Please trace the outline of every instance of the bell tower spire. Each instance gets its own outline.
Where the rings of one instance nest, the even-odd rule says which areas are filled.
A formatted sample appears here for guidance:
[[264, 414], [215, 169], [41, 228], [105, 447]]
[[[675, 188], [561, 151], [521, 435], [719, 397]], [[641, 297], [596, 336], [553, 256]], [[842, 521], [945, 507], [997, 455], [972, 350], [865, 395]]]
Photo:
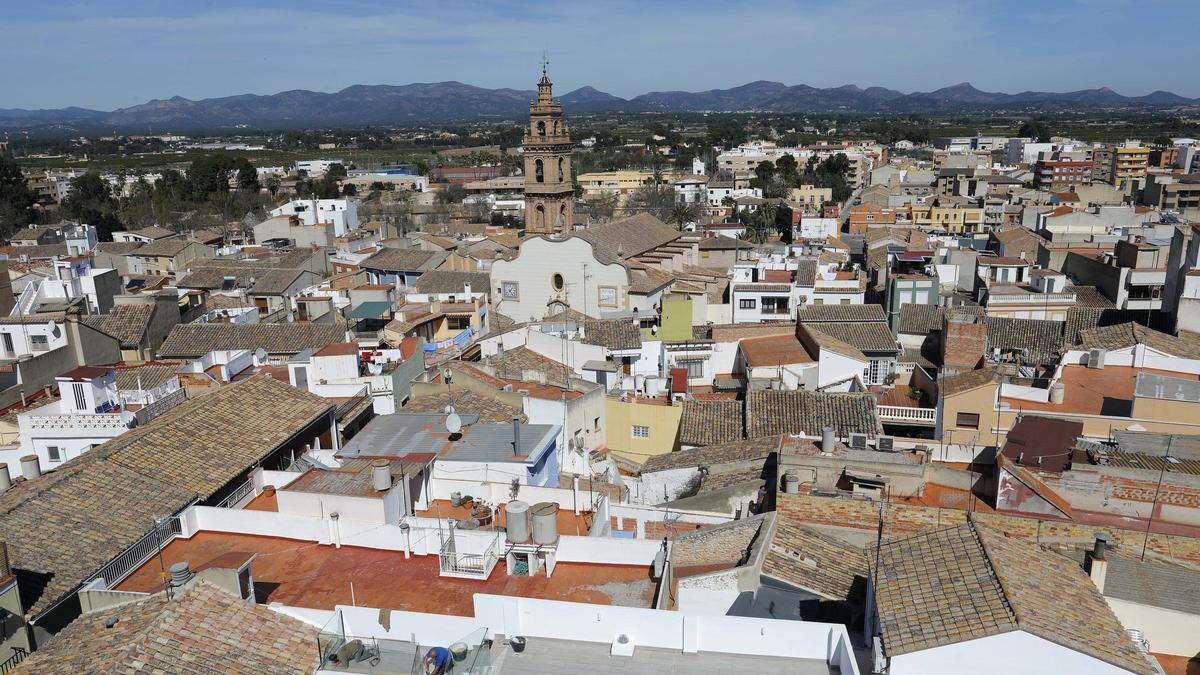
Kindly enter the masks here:
[[525, 221], [527, 234], [549, 234], [572, 231], [574, 192], [571, 168], [571, 158], [573, 147], [562, 113], [561, 104], [554, 100], [548, 72], [549, 59], [544, 52], [542, 62], [542, 75], [537, 85], [537, 99], [530, 105], [530, 121], [524, 135], [523, 144], [525, 175]]

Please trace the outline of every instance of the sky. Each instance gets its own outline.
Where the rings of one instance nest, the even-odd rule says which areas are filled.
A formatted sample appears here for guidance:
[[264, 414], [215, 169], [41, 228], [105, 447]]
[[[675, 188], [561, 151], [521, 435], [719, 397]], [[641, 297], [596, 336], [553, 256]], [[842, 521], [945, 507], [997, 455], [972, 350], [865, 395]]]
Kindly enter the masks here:
[[353, 84], [400, 84], [456, 80], [480, 86], [531, 89], [539, 75], [543, 49], [549, 52], [551, 75], [560, 94], [586, 84], [625, 98], [649, 91], [723, 88], [761, 79], [823, 87], [853, 84], [922, 92], [966, 81], [986, 91], [1069, 90], [1106, 86], [1132, 96], [1159, 89], [1200, 97], [1200, 42], [1168, 28], [1194, 26], [1200, 21], [1200, 3], [1193, 0], [991, 0], [842, 0], [818, 1], [606, 0], [570, 3], [448, 0], [127, 0], [31, 2], [27, 0], [0, 0], [4, 31], [0, 55], [9, 66], [0, 70], [0, 108], [53, 108], [71, 106], [108, 110], [179, 95], [191, 99], [303, 89], [333, 92]]

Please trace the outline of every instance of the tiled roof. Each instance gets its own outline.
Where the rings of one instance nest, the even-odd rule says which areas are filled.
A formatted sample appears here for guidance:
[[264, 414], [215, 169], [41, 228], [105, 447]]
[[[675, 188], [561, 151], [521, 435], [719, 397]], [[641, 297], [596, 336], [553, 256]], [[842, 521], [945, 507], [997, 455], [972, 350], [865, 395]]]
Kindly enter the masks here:
[[813, 328], [835, 339], [850, 345], [862, 352], [895, 352], [899, 351], [896, 340], [889, 329], [886, 323], [873, 321], [855, 322], [851, 321], [843, 323], [839, 322], [805, 323], [809, 328]]
[[109, 314], [82, 317], [82, 322], [119, 340], [123, 348], [139, 348], [154, 311], [154, 305], [148, 304], [123, 304], [113, 306]]
[[127, 254], [139, 257], [173, 257], [177, 255], [186, 248], [194, 243], [185, 239], [179, 238], [166, 238], [153, 240], [138, 248]]
[[581, 341], [586, 344], [603, 346], [612, 350], [624, 350], [639, 349], [641, 345], [641, 334], [639, 328], [629, 319], [620, 319], [592, 320], [584, 322], [584, 336]]
[[865, 593], [868, 566], [864, 550], [833, 538], [803, 524], [799, 518], [789, 513], [789, 505], [792, 495], [781, 494], [777, 496], [776, 531], [762, 565], [762, 574], [819, 594], [832, 600], [861, 600]]
[[1155, 673], [1136, 648], [1098, 590], [1075, 561], [1040, 548], [1036, 544], [1009, 537], [996, 530], [970, 523], [953, 528], [936, 530], [884, 544], [879, 551], [879, 563], [874, 575], [875, 593], [885, 654], [891, 657], [1019, 630], [1134, 673]]
[[962, 373], [942, 379], [939, 383], [940, 392], [946, 396], [958, 394], [992, 383], [997, 377], [995, 369], [989, 367]]
[[160, 239], [175, 236], [177, 233], [172, 230], [158, 226], [153, 225], [141, 229], [129, 231], [130, 233], [153, 239]]
[[1157, 331], [1135, 323], [1126, 323], [1112, 326], [1100, 327], [1082, 331], [1081, 336], [1083, 348], [1090, 349], [1097, 348], [1109, 350], [1116, 350], [1128, 348], [1138, 344], [1142, 344], [1154, 350], [1179, 358], [1200, 359], [1200, 339], [1193, 337], [1178, 337]]
[[493, 375], [501, 379], [524, 380], [524, 371], [535, 371], [545, 377], [548, 384], [565, 385], [565, 379], [568, 368], [561, 363], [523, 346], [504, 351], [492, 356], [480, 360], [479, 365], [490, 368]]
[[646, 473], [683, 468], [691, 468], [764, 459], [772, 453], [778, 451], [781, 439], [779, 436], [753, 438], [677, 451], [650, 457], [642, 464], [641, 473]]
[[137, 241], [132, 242], [101, 242], [97, 244], [96, 250], [99, 252], [120, 255], [126, 254], [143, 246], [143, 242]]
[[685, 400], [682, 404], [682, 413], [680, 423], [679, 443], [687, 445], [705, 446], [736, 441], [744, 438], [743, 419], [743, 402], [735, 400]]
[[78, 673], [195, 673], [236, 672], [276, 674], [314, 672], [318, 666], [315, 648], [319, 628], [253, 602], [248, 602], [208, 582], [198, 581], [171, 600], [163, 592], [132, 602], [98, 610], [78, 618], [22, 663], [17, 672], [71, 675]]
[[868, 393], [830, 393], [801, 390], [791, 391], [763, 390], [746, 393], [745, 414], [748, 438], [786, 434], [801, 434], [819, 436], [823, 427], [834, 426], [843, 435], [854, 433], [876, 434], [881, 429], [876, 407], [876, 396]]
[[1076, 307], [1103, 308], [1111, 308], [1115, 307], [1114, 302], [1102, 294], [1096, 286], [1069, 286], [1066, 290], [1074, 293], [1076, 297]]
[[601, 261], [613, 262], [634, 257], [680, 238], [684, 233], [664, 223], [648, 213], [640, 213], [632, 216], [602, 225], [597, 225], [575, 232], [574, 236], [587, 241], [592, 244], [595, 254]]
[[135, 469], [102, 459], [94, 450], [66, 463], [36, 480], [21, 481], [0, 495], [0, 540], [7, 542], [10, 562], [18, 572], [23, 604], [32, 615], [37, 616], [74, 591], [79, 584], [152, 529], [157, 517], [174, 514], [193, 500], [195, 493]]
[[405, 249], [386, 247], [359, 263], [361, 268], [378, 269], [389, 271], [421, 271], [432, 270], [442, 263], [449, 255], [443, 251], [434, 252], [415, 249]]
[[754, 367], [778, 366], [792, 364], [809, 363], [813, 362], [813, 358], [809, 354], [802, 342], [794, 335], [775, 335], [741, 340], [739, 346], [747, 366]]
[[174, 326], [159, 349], [159, 354], [166, 358], [195, 358], [215, 350], [256, 349], [260, 347], [272, 354], [295, 354], [308, 348], [318, 349], [328, 344], [345, 341], [345, 328], [336, 324], [296, 323], [264, 324], [247, 324], [213, 323], [209, 324], [182, 324]]
[[1131, 310], [1122, 310], [1111, 308], [1088, 307], [1077, 305], [1068, 309], [1064, 330], [1064, 346], [1073, 347], [1081, 344], [1083, 331], [1098, 327], [1111, 326], [1133, 321], [1145, 320], [1147, 313]]
[[629, 293], [650, 294], [670, 285], [675, 279], [673, 275], [654, 268], [648, 267], [644, 269], [635, 269], [630, 272], [631, 281], [628, 289]]
[[1109, 554], [1104, 589], [1104, 594], [1108, 597], [1125, 600], [1139, 604], [1164, 608], [1187, 613], [1194, 613], [1196, 607], [1200, 605], [1200, 571], [1182, 566], [1154, 561], [1142, 561], [1120, 554]]
[[672, 542], [672, 567], [678, 577], [686, 577], [695, 574], [694, 570], [710, 571], [714, 568], [731, 568], [739, 566], [748, 558], [747, 554], [762, 531], [763, 525], [769, 521], [770, 514], [759, 514], [754, 516], [680, 534]]
[[[279, 295], [284, 293], [300, 279], [308, 271], [300, 268], [273, 268], [263, 270], [256, 276], [253, 284], [247, 291], [247, 295]], [[314, 273], [311, 278], [312, 282], [318, 281], [318, 277]]]
[[949, 309], [933, 305], [919, 304], [906, 304], [901, 306], [898, 328], [898, 333], [916, 335], [926, 334], [942, 329], [943, 319], [947, 312], [977, 316], [983, 316], [984, 312], [982, 307], [976, 306], [957, 306]]
[[864, 362], [868, 360], [859, 348], [838, 339], [818, 328], [833, 325], [833, 324], [820, 323], [816, 324], [800, 323], [798, 327], [798, 335], [807, 335], [816, 345], [818, 350], [825, 350]]
[[886, 322], [886, 315], [882, 306], [875, 304], [844, 305], [840, 304], [829, 304], [821, 305], [809, 304], [801, 307], [798, 311], [798, 320], [810, 323], [825, 322]]
[[[514, 416], [525, 418], [519, 406], [510, 406], [495, 398], [469, 390], [454, 391], [453, 404], [456, 412], [460, 414], [471, 414], [478, 415], [481, 422], [510, 422]], [[409, 413], [427, 413], [444, 414], [447, 403], [447, 399], [444, 393], [413, 396], [406, 405], [398, 409], [398, 412]]]
[[146, 364], [127, 368], [114, 368], [118, 390], [125, 391], [137, 390], [139, 385], [145, 389], [153, 389], [163, 384], [172, 378], [177, 376], [176, 371], [178, 364], [170, 364], [158, 362], [151, 362]]
[[488, 272], [466, 272], [442, 270], [432, 270], [421, 275], [413, 285], [413, 290], [418, 293], [447, 294], [464, 292], [464, 285], [469, 284], [473, 292], [487, 292], [490, 286], [490, 278]]
[[247, 468], [255, 465], [276, 448], [335, 407], [332, 402], [265, 375], [257, 375], [246, 380], [221, 387], [214, 392], [178, 405], [158, 418], [92, 450], [107, 460], [190, 491], [206, 499]]
[[46, 259], [64, 257], [68, 254], [67, 244], [63, 243], [49, 244], [22, 246], [11, 248], [8, 253], [11, 258], [18, 258], [22, 256], [26, 256], [31, 259]]
[[1025, 319], [1001, 317], [986, 317], [988, 349], [1025, 349], [1027, 363], [1045, 364], [1054, 363], [1062, 349], [1062, 334], [1064, 323], [1060, 321], [1035, 319]]
[[796, 271], [795, 280], [796, 285], [800, 287], [814, 287], [816, 282], [817, 260], [809, 258], [802, 258], [797, 261], [798, 266]]

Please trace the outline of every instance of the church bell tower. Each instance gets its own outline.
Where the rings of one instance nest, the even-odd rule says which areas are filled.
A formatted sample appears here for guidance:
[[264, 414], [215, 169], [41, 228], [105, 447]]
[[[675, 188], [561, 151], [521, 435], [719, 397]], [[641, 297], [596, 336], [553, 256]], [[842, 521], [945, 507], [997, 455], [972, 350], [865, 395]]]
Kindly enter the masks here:
[[572, 231], [574, 196], [571, 162], [573, 145], [562, 117], [561, 104], [553, 99], [551, 82], [547, 73], [547, 62], [543, 61], [542, 76], [537, 86], [537, 100], [531, 103], [529, 125], [524, 134], [523, 145], [525, 184], [525, 214], [526, 234], [552, 234]]

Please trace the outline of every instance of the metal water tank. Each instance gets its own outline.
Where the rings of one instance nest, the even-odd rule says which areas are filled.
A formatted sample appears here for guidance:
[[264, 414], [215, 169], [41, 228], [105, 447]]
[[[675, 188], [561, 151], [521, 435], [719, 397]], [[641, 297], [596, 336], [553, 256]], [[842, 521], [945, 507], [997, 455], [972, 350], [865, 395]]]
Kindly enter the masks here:
[[551, 502], [543, 502], [534, 505], [530, 510], [532, 517], [532, 536], [535, 544], [544, 545], [556, 543], [558, 538], [557, 519], [559, 504]]
[[517, 500], [511, 500], [505, 504], [505, 522], [506, 534], [508, 541], [516, 543], [523, 543], [530, 540], [529, 507], [527, 503]]
[[41, 474], [38, 456], [33, 454], [20, 457], [20, 463], [22, 471], [22, 475], [28, 480], [39, 478]]

